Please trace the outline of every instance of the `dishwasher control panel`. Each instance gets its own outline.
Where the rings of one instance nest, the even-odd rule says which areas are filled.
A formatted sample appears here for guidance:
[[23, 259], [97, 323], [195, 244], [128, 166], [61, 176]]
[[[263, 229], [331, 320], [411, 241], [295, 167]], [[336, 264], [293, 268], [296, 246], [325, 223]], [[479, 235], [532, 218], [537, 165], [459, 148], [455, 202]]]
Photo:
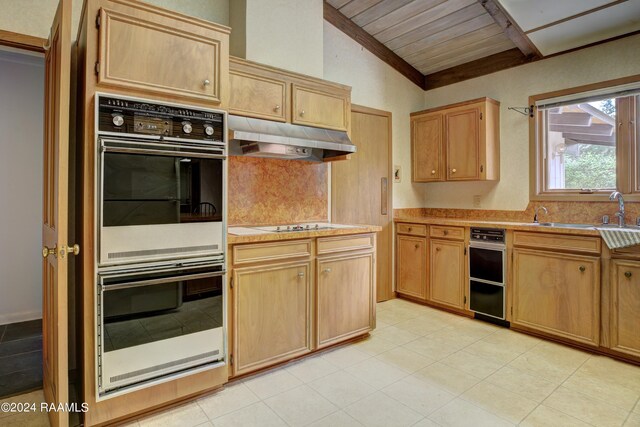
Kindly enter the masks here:
[[472, 227], [470, 241], [484, 241], [496, 243], [505, 243], [505, 230], [503, 229], [484, 228], [476, 227]]

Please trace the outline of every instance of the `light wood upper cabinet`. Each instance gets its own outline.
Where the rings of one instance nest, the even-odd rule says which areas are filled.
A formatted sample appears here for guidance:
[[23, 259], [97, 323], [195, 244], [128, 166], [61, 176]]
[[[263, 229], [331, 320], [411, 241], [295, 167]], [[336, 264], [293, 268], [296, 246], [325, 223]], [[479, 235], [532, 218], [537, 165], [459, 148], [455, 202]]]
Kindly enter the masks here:
[[294, 84], [292, 88], [292, 98], [293, 102], [292, 113], [292, 122], [298, 124], [337, 130], [347, 131], [350, 111], [349, 100], [343, 95]]
[[310, 352], [312, 348], [311, 343], [311, 261], [282, 264], [234, 269], [233, 274], [233, 324], [234, 360], [233, 367], [234, 375], [240, 375]]
[[611, 284], [611, 348], [640, 358], [640, 262], [613, 260], [611, 264], [612, 279]]
[[427, 298], [427, 238], [399, 235], [396, 240], [397, 248], [396, 287], [398, 293], [424, 300]]
[[422, 116], [412, 117], [411, 124], [413, 151], [412, 167], [413, 181], [418, 182], [443, 181], [445, 178], [445, 170], [444, 157], [442, 152], [443, 148], [443, 113], [439, 113], [427, 114]]
[[231, 95], [229, 112], [238, 115], [291, 123], [333, 130], [350, 131], [351, 95], [350, 87], [246, 60], [234, 57], [230, 57], [230, 87]]
[[285, 81], [235, 70], [230, 70], [230, 84], [231, 90], [230, 94], [229, 113], [234, 114], [283, 122], [287, 121], [287, 113], [289, 106], [287, 99], [288, 92], [287, 85]]
[[600, 259], [596, 257], [518, 248], [513, 249], [513, 272], [512, 295], [513, 312], [511, 320], [513, 324], [544, 332], [592, 346], [598, 346], [600, 333]]
[[465, 299], [465, 270], [464, 253], [465, 245], [463, 241], [451, 241], [447, 240], [431, 239], [430, 244], [430, 274], [429, 299], [433, 302], [449, 306], [458, 309], [464, 309]]
[[373, 329], [374, 325], [373, 308], [375, 301], [375, 290], [374, 253], [368, 253], [346, 256], [319, 258], [317, 262], [317, 342], [318, 348], [324, 347], [354, 336], [363, 334]]
[[412, 128], [412, 175], [415, 182], [443, 181], [498, 180], [500, 172], [499, 155], [499, 103], [489, 98], [483, 98], [461, 103], [414, 113], [411, 114]]
[[163, 10], [132, 2], [124, 4], [110, 3], [108, 7], [101, 8], [99, 14], [99, 48], [97, 69], [98, 73], [98, 85], [116, 86], [166, 96], [187, 98], [219, 104], [225, 103], [228, 90], [228, 58], [229, 28], [195, 19], [186, 19], [181, 15], [175, 15]]
[[480, 134], [479, 129], [481, 113], [480, 109], [476, 106], [472, 106], [461, 110], [452, 111], [445, 114], [446, 155], [447, 157], [447, 180], [475, 180], [479, 178], [480, 158], [479, 147], [480, 149]]

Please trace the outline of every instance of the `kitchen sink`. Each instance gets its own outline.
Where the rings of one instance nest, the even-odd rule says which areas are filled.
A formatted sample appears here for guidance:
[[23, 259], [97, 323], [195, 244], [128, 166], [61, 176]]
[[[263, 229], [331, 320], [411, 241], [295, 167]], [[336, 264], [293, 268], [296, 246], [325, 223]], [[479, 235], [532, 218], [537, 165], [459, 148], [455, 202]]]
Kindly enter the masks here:
[[620, 225], [614, 224], [602, 224], [597, 226], [598, 228], [602, 228], [621, 229], [625, 229], [640, 230], [640, 226], [628, 224], [623, 227], [618, 226]]
[[566, 223], [547, 222], [543, 223], [540, 223], [537, 225], [545, 227], [564, 228], [573, 228], [590, 229], [594, 229], [595, 227], [594, 225], [590, 224], [567, 223]]

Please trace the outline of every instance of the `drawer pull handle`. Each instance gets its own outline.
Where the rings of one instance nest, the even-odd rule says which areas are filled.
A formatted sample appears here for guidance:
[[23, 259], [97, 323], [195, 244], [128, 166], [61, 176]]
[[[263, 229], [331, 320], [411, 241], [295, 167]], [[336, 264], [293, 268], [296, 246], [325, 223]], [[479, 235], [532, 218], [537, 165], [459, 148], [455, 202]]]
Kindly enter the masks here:
[[626, 278], [631, 278], [632, 276], [632, 272], [630, 271], [626, 271], [624, 274]]
[[444, 230], [443, 233], [444, 236], [447, 236], [449, 232], [447, 231], [449, 230]]
[[582, 265], [579, 267], [580, 272], [584, 272], [586, 271], [586, 267]]
[[419, 249], [420, 245], [416, 243], [415, 245], [415, 249]]
[[410, 233], [412, 231], [412, 227], [409, 227], [408, 230]]
[[331, 273], [332, 269], [331, 271], [331, 268], [326, 268], [322, 271], [325, 273]]

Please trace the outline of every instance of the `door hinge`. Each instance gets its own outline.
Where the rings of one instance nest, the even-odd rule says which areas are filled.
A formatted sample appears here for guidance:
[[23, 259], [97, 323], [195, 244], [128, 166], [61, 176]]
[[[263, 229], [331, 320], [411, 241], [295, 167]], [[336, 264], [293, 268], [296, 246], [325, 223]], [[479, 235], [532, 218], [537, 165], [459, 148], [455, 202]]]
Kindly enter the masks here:
[[467, 297], [465, 294], [464, 299], [464, 303], [465, 305], [467, 301]]
[[234, 363], [234, 358], [233, 354], [231, 354], [229, 359], [230, 361], [230, 365], [233, 365]]
[[484, 119], [483, 118], [483, 114], [484, 113], [480, 112], [480, 120]]
[[96, 28], [100, 28], [101, 22], [101, 17], [99, 12], [98, 14], [95, 21], [96, 27]]
[[99, 62], [96, 62], [95, 65], [95, 74], [98, 75], [99, 75], [100, 66]]
[[233, 275], [230, 280], [230, 288], [233, 289], [234, 285], [234, 280]]
[[510, 309], [510, 314], [513, 315], [513, 306], [511, 306]]
[[464, 247], [464, 254], [466, 257], [467, 253], [467, 249], [468, 248]]

